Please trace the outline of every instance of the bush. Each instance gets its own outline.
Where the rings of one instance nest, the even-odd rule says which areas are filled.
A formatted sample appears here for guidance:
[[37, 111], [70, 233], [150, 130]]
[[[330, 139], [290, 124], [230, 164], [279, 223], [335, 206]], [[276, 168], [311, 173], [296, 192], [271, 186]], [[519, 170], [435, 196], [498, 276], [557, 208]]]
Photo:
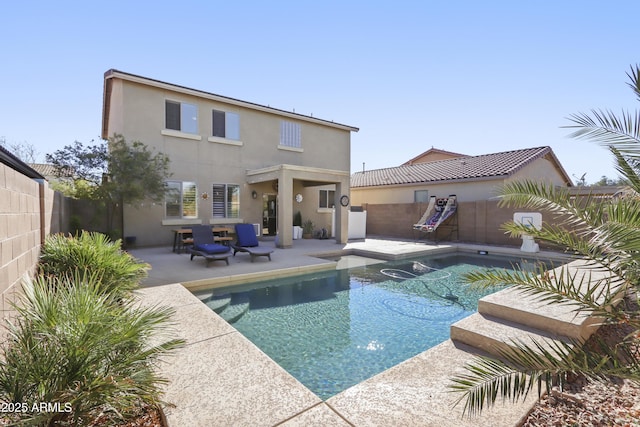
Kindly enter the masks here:
[[293, 226], [302, 226], [302, 216], [300, 211], [296, 211], [296, 212], [293, 217]]
[[[102, 421], [106, 415], [111, 426], [117, 420], [125, 419], [144, 403], [155, 405], [159, 404], [160, 386], [166, 381], [154, 373], [154, 368], [161, 356], [183, 344], [182, 340], [164, 340], [164, 335], [158, 335], [167, 325], [173, 310], [166, 308], [138, 308], [133, 301], [115, 301], [113, 294], [103, 292], [101, 283], [96, 276], [76, 273], [74, 277], [65, 276], [61, 278], [41, 277], [24, 285], [24, 294], [19, 305], [15, 306], [18, 313], [17, 320], [9, 326], [9, 337], [3, 349], [0, 365], [0, 402], [21, 402], [27, 405], [27, 410], [0, 414], [0, 421], [25, 425], [86, 425], [100, 416]], [[41, 403], [58, 404], [58, 411], [32, 409], [32, 405]]]
[[75, 277], [77, 272], [86, 273], [96, 278], [103, 292], [114, 293], [121, 297], [126, 296], [139, 286], [139, 282], [146, 277], [149, 265], [138, 260], [121, 250], [121, 241], [111, 242], [107, 236], [94, 232], [84, 232], [74, 237], [61, 235], [60, 234], [48, 236], [42, 249], [39, 268], [42, 275], [60, 277]]

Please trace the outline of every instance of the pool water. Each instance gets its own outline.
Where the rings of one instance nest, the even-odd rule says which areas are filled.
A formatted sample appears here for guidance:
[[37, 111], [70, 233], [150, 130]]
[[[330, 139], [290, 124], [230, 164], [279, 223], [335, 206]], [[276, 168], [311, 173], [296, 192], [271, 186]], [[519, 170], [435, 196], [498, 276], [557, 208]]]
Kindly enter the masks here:
[[[302, 383], [324, 400], [364, 380], [420, 353], [448, 339], [451, 324], [477, 311], [478, 299], [496, 290], [473, 289], [459, 281], [460, 274], [479, 269], [511, 269], [513, 265], [522, 265], [519, 259], [453, 254], [428, 258], [395, 261], [254, 283], [237, 287], [196, 292], [197, 296], [229, 322], [240, 332]], [[523, 269], [533, 264], [524, 262]]]

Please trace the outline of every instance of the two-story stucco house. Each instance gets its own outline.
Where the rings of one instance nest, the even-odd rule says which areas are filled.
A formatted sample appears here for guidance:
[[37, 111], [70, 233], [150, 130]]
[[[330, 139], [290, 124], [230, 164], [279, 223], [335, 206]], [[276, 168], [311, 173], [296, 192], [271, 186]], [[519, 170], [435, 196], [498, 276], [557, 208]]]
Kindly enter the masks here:
[[128, 141], [139, 141], [169, 157], [172, 176], [167, 183], [168, 193], [163, 204], [146, 203], [142, 208], [123, 207], [124, 235], [136, 235], [138, 245], [161, 245], [171, 242], [171, 229], [194, 224], [232, 225], [236, 223], [257, 223], [262, 233], [274, 235], [277, 229], [279, 247], [291, 247], [293, 243], [293, 217], [299, 210], [304, 220], [311, 219], [317, 228], [332, 228], [337, 242], [344, 243], [347, 239], [348, 206], [340, 205], [350, 196], [350, 132], [358, 132], [355, 127], [294, 113], [110, 69], [104, 76], [104, 94], [102, 138], [120, 134]]

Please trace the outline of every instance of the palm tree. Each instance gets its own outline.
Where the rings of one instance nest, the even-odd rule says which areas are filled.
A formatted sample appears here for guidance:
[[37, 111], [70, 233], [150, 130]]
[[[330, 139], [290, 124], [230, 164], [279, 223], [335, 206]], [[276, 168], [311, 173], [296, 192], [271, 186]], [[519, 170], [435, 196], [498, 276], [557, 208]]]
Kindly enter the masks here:
[[[556, 343], [513, 344], [513, 350], [501, 352], [502, 359], [478, 358], [466, 367], [467, 373], [452, 378], [451, 390], [462, 394], [457, 403], [465, 402], [464, 412], [469, 415], [477, 414], [500, 398], [513, 401], [525, 398], [534, 388], [540, 393], [544, 384], [548, 392], [553, 385], [561, 386], [572, 376], [583, 376], [591, 380], [608, 382], [614, 377], [640, 382], [640, 358], [638, 354], [637, 332], [640, 328], [640, 316], [635, 305], [619, 303], [619, 291], [636, 300], [640, 287], [640, 196], [640, 139], [640, 113], [624, 112], [619, 116], [609, 110], [592, 110], [590, 114], [580, 113], [569, 117], [574, 138], [591, 140], [603, 145], [614, 155], [618, 172], [628, 181], [631, 196], [604, 202], [588, 197], [584, 200], [570, 197], [568, 190], [537, 182], [527, 181], [507, 184], [500, 190], [500, 205], [549, 211], [556, 219], [552, 223], [545, 223], [541, 230], [533, 230], [514, 223], [507, 223], [502, 227], [514, 237], [526, 232], [540, 240], [559, 245], [589, 261], [593, 268], [603, 269], [622, 280], [602, 279], [587, 284], [564, 269], [560, 274], [548, 274], [544, 268], [533, 273], [523, 271], [470, 273], [464, 280], [476, 287], [510, 283], [525, 294], [536, 296], [549, 304], [565, 304], [572, 299], [579, 310], [589, 310], [604, 319], [604, 324], [628, 324], [634, 332], [612, 347], [600, 341], [586, 349], [584, 342]], [[628, 74], [629, 85], [640, 101], [640, 69], [637, 64]]]

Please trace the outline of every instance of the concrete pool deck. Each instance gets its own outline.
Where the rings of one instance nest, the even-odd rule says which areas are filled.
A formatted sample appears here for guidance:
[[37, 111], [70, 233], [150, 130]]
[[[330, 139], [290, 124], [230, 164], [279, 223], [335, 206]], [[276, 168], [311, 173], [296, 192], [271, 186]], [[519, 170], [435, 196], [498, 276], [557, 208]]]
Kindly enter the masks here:
[[[169, 380], [164, 399], [171, 404], [164, 409], [170, 426], [367, 426], [387, 425], [402, 426], [516, 426], [535, 403], [535, 395], [517, 404], [500, 402], [477, 418], [462, 417], [463, 404], [453, 407], [459, 395], [447, 391], [451, 376], [464, 372], [464, 365], [470, 362], [478, 351], [472, 347], [449, 340], [340, 393], [323, 401], [283, 369], [186, 289], [201, 289], [255, 280], [336, 268], [337, 262], [310, 255], [355, 254], [353, 262], [366, 262], [367, 256], [390, 259], [440, 252], [485, 250], [495, 254], [524, 255], [519, 250], [510, 248], [483, 247], [475, 245], [443, 244], [375, 239], [367, 239], [343, 245], [336, 244], [334, 240], [296, 240], [290, 249], [275, 249], [271, 261], [259, 259], [252, 263], [248, 255], [240, 254], [230, 258], [230, 265], [212, 262], [208, 268], [200, 257], [189, 262], [189, 255], [172, 253], [170, 247], [130, 250], [134, 256], [151, 264], [153, 268], [139, 293], [144, 305], [167, 305], [174, 308], [177, 335], [185, 339], [188, 344], [166, 360], [161, 369], [164, 376]], [[273, 242], [262, 242], [261, 245], [273, 246]], [[555, 255], [539, 253], [539, 257]]]

